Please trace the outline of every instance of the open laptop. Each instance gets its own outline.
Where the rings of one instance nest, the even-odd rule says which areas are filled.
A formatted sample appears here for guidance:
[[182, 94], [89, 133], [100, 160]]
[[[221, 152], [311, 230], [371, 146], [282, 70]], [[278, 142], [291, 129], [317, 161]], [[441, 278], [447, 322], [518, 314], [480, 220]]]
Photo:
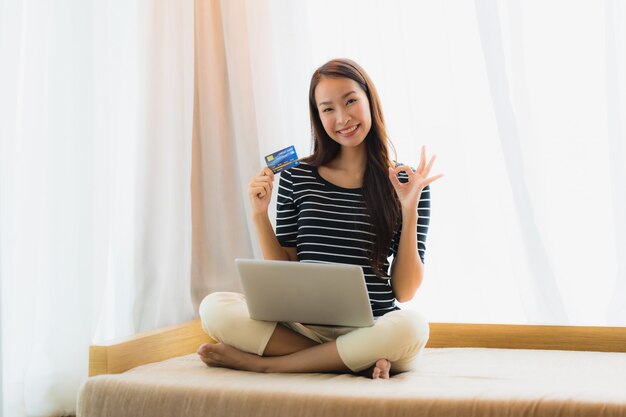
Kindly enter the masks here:
[[374, 324], [370, 303], [361, 267], [355, 265], [304, 263], [289, 261], [280, 261], [237, 259], [235, 261], [242, 289], [247, 301], [248, 308], [251, 319], [270, 321], [296, 322], [308, 324], [356, 327], [366, 327]]

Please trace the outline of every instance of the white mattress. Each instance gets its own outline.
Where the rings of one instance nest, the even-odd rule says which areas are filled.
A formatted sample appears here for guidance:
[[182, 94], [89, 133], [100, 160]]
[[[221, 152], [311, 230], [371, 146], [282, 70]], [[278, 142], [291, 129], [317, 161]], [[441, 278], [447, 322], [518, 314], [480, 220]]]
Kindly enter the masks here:
[[422, 357], [419, 370], [395, 376], [389, 380], [371, 380], [351, 375], [319, 374], [261, 374], [207, 367], [193, 354], [139, 367], [119, 375], [103, 375], [91, 378], [82, 387], [78, 402], [78, 416], [83, 417], [234, 416], [287, 416], [291, 417], [334, 416], [374, 417], [389, 416], [492, 416], [496, 417], [573, 416], [587, 417], [604, 416], [626, 416], [626, 353], [607, 353], [570, 351], [449, 348], [445, 349], [426, 349]]

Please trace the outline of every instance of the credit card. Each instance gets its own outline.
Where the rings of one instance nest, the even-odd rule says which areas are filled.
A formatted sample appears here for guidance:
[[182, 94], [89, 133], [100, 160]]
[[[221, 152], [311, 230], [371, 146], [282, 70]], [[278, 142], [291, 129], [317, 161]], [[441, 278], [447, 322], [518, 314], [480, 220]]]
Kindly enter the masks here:
[[301, 164], [296, 153], [294, 145], [288, 147], [275, 152], [264, 157], [267, 165], [275, 174], [287, 169]]

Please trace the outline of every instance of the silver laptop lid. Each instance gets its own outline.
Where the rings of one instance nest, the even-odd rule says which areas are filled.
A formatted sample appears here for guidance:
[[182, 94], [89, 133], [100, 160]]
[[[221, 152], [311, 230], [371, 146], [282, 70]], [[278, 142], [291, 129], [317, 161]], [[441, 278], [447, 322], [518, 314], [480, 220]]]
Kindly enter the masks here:
[[368, 295], [361, 267], [355, 265], [303, 263], [288, 261], [279, 261], [236, 259], [235, 261], [242, 289], [247, 301], [250, 317], [257, 320], [295, 322], [310, 324], [359, 327], [372, 326], [374, 323]]

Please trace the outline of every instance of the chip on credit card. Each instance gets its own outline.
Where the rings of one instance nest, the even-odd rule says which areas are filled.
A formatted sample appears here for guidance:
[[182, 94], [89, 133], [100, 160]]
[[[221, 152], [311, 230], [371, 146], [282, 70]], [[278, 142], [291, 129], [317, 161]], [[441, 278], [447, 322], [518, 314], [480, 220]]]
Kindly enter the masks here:
[[288, 147], [275, 152], [264, 157], [267, 165], [275, 174], [287, 169], [301, 164], [296, 153], [294, 145]]

